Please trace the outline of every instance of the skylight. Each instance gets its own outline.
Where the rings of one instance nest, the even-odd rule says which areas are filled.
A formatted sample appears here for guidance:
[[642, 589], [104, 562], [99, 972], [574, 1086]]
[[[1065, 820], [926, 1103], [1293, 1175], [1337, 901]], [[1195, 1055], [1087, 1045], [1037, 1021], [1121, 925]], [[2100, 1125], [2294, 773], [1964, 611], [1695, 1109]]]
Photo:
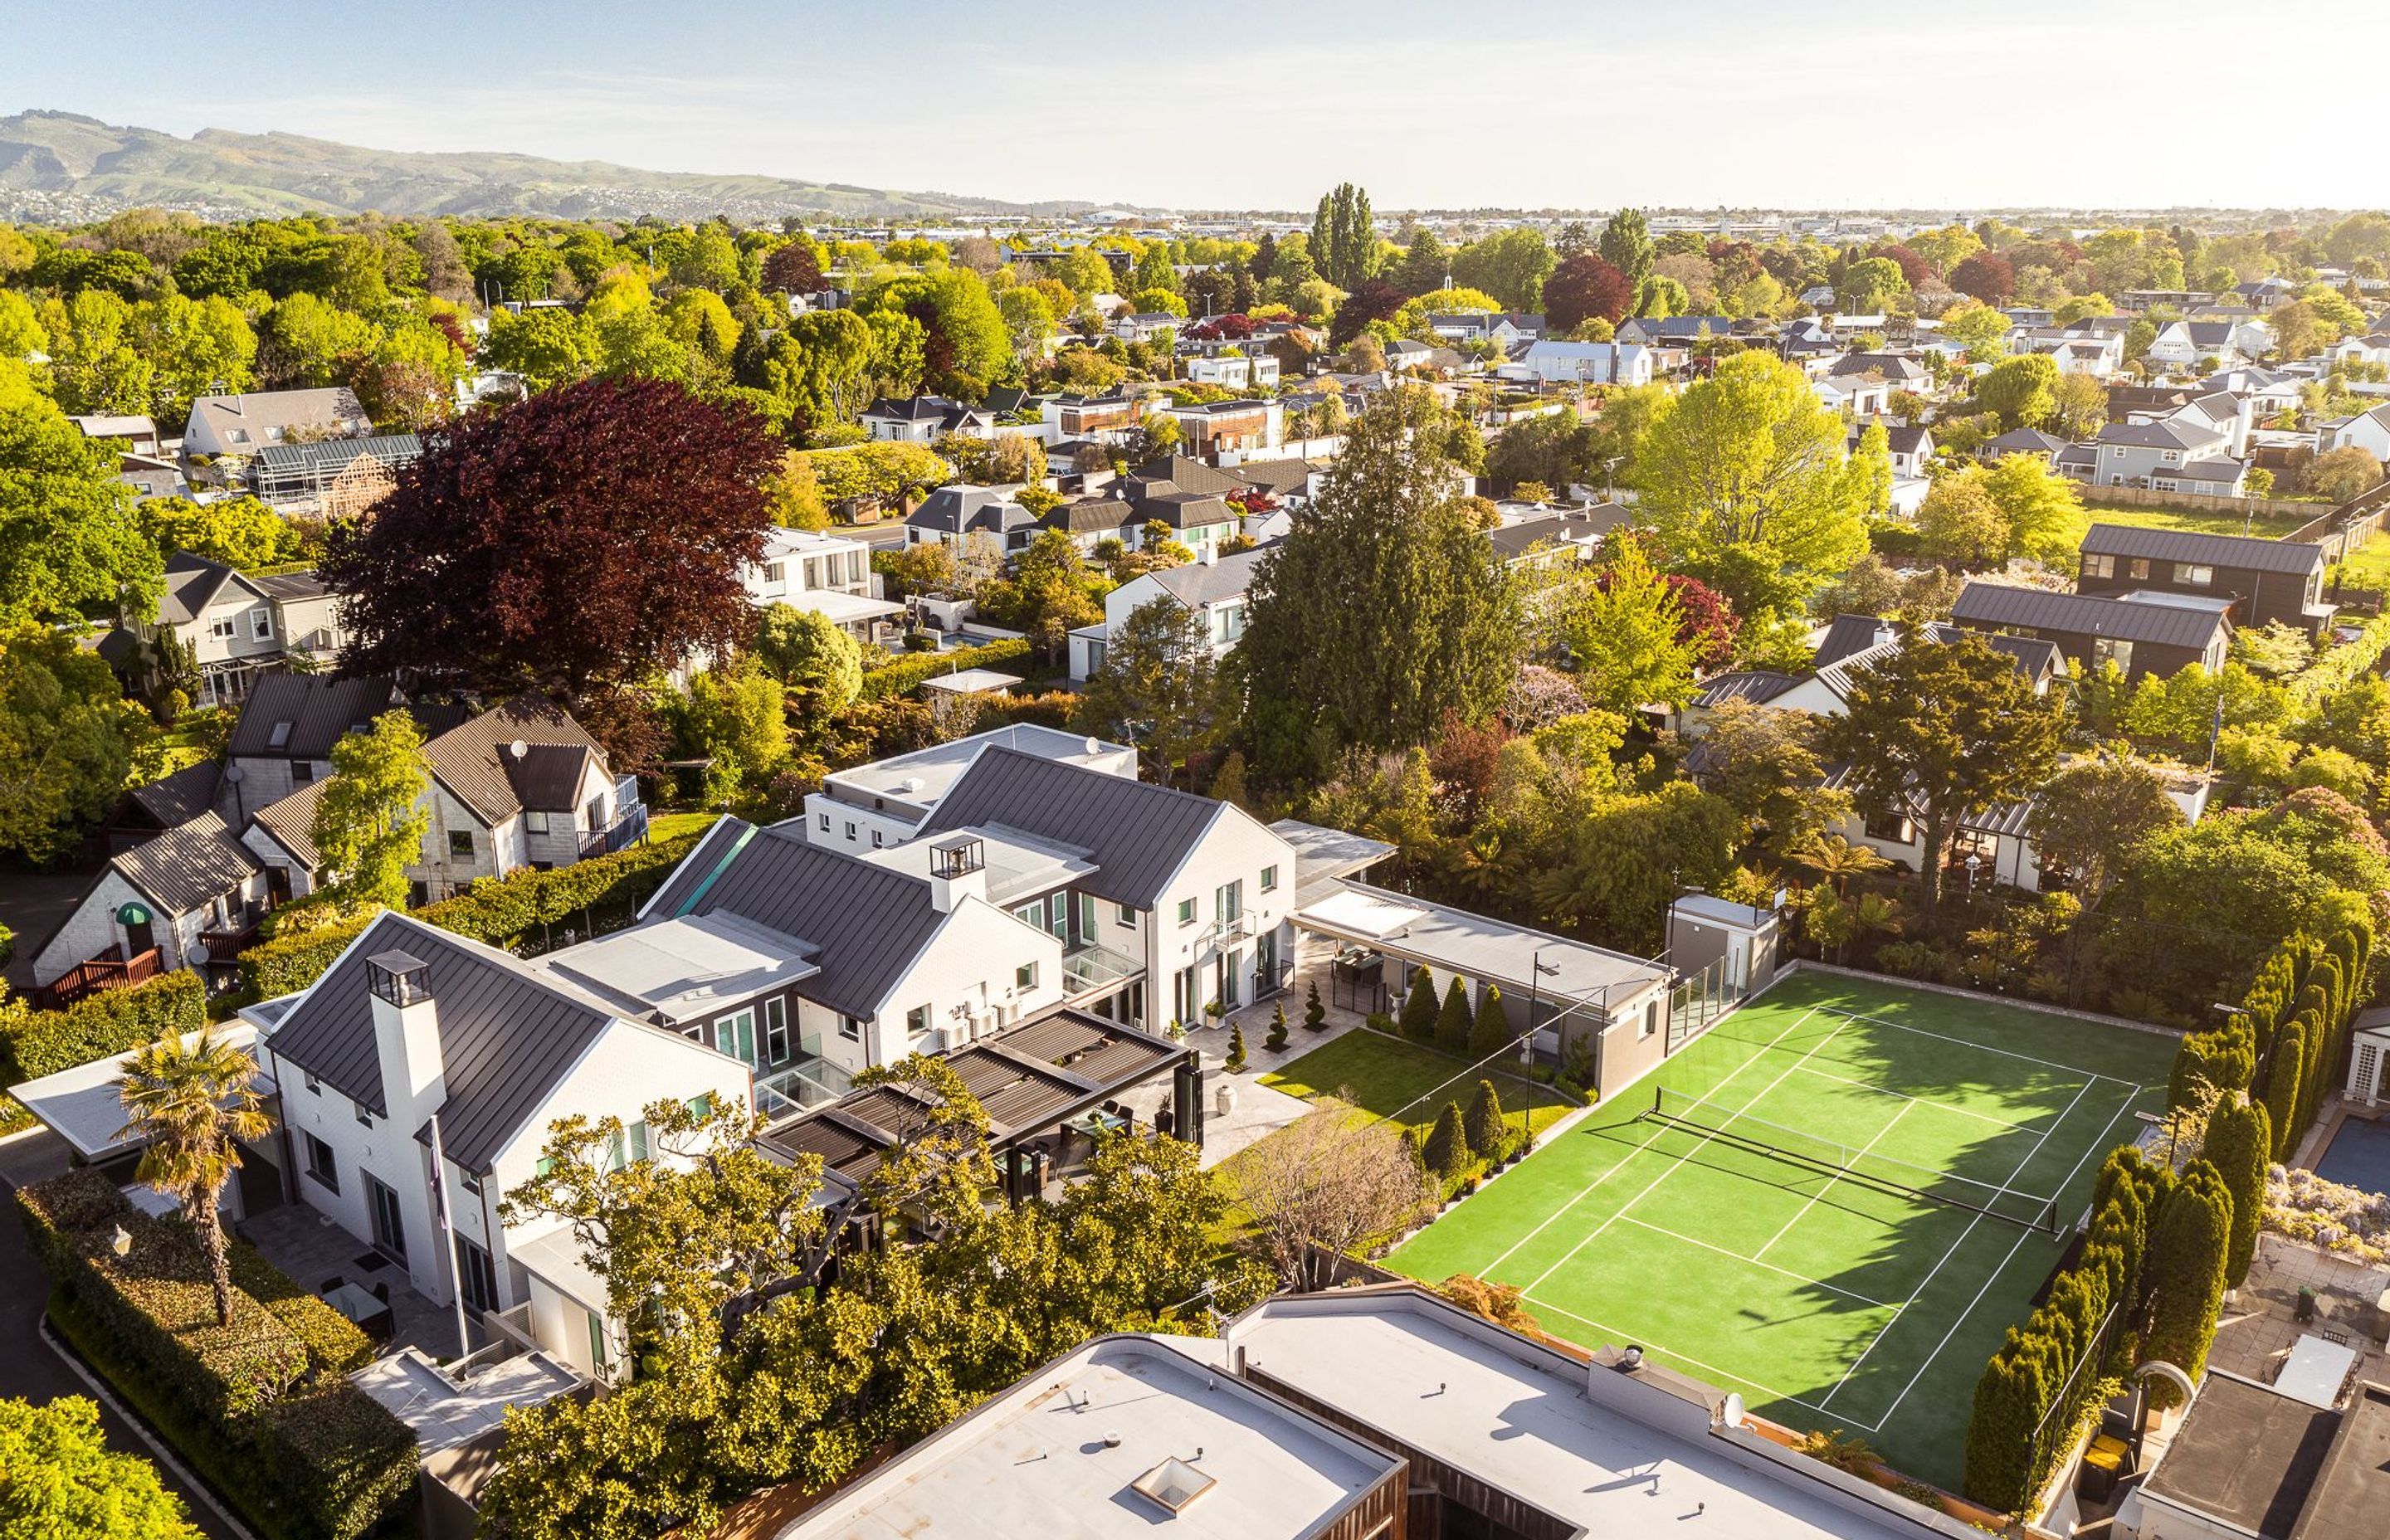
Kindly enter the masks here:
[[1133, 1490], [1176, 1515], [1182, 1512], [1194, 1501], [1216, 1483], [1216, 1480], [1177, 1457], [1170, 1457], [1132, 1482]]

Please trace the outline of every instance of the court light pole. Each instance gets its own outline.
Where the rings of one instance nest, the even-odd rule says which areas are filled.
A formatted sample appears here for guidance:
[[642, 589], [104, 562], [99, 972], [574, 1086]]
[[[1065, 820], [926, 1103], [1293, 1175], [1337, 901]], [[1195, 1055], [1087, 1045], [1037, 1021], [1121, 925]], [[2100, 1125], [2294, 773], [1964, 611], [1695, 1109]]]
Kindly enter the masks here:
[[1532, 1073], [1540, 976], [1558, 976], [1559, 967], [1541, 964], [1539, 945], [1531, 956], [1531, 969], [1526, 1028], [1523, 1037], [1522, 1059], [1527, 1089], [1526, 1121], [1524, 1125], [1527, 1147], [1532, 1149], [1535, 1135], [1533, 1124], [1535, 1077]]

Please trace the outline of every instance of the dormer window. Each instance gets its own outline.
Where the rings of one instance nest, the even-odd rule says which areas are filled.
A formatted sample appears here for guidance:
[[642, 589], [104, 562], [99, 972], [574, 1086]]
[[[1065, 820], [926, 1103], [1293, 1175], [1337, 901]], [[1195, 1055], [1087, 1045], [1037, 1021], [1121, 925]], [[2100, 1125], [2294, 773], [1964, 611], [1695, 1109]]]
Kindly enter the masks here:
[[272, 727], [269, 738], [269, 746], [277, 749], [287, 747], [295, 725], [291, 721], [276, 721]]

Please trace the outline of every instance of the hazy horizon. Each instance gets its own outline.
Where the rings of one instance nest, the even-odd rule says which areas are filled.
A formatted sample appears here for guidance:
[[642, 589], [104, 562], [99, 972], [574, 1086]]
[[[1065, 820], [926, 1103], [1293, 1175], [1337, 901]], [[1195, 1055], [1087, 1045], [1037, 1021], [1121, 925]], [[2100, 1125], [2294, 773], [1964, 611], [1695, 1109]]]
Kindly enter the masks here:
[[[566, 6], [542, 0], [491, 13], [456, 0], [404, 0], [365, 23], [312, 27], [258, 1], [99, 3], [18, 16], [0, 70], [0, 113], [44, 108], [187, 135], [202, 128], [287, 133], [379, 149], [516, 153], [671, 172], [759, 174], [992, 199], [1192, 209], [1306, 210], [1326, 185], [1360, 182], [1380, 208], [2178, 209], [2355, 208], [2390, 202], [2390, 169], [2328, 149], [2337, 113], [2309, 135], [2217, 124], [2235, 107], [2217, 68], [2330, 30], [2331, 55], [2362, 61], [2390, 45], [2390, 11], [2294, 3], [2262, 14], [2208, 0], [2085, 6], [2019, 0], [1999, 19], [1937, 17], [1872, 0], [1797, 10], [1750, 0], [1690, 0], [1663, 9], [1603, 0], [1574, 6], [1230, 0], [1137, 31], [1041, 1], [1002, 10], [927, 0], [896, 20], [812, 1], [769, 7], [748, 0], [670, 17], [612, 0]], [[126, 43], [152, 36], [223, 61], [214, 71], [126, 70]], [[2250, 100], [2270, 122], [2282, 88], [2251, 81]]]

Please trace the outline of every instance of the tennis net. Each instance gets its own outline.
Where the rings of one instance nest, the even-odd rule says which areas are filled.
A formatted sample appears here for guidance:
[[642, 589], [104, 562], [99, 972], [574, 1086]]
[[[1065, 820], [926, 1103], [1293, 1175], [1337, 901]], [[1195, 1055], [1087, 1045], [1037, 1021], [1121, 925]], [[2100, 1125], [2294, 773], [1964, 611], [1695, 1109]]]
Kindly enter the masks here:
[[[1727, 1113], [1715, 1123], [1701, 1115], [1706, 1107], [1701, 1099], [1664, 1086], [1656, 1088], [1648, 1118], [1722, 1143], [1887, 1193], [1951, 1206], [2040, 1233], [2060, 1234], [2059, 1206], [2056, 1199], [1916, 1164], [1744, 1115]], [[1705, 1109], [1715, 1117], [1723, 1110]]]

